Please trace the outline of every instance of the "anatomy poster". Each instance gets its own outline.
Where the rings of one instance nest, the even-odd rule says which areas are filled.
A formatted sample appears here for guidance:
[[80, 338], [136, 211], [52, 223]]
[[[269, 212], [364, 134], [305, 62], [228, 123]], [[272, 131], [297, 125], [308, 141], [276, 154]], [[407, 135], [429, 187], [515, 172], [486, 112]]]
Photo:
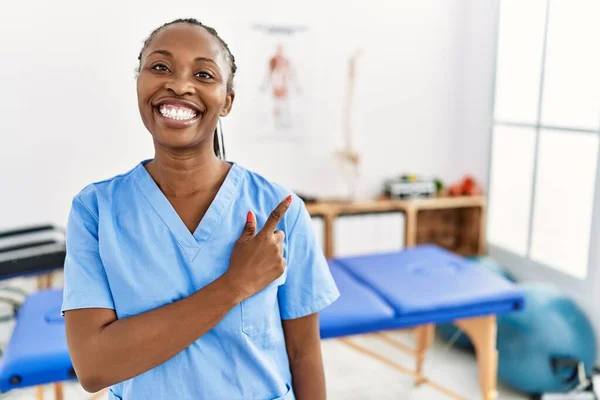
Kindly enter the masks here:
[[236, 88], [243, 106], [242, 116], [244, 128], [250, 130], [249, 135], [256, 139], [275, 142], [286, 141], [302, 141], [314, 126], [311, 126], [311, 111], [314, 116], [310, 100], [317, 77], [314, 48], [315, 42], [308, 27], [299, 25], [255, 24], [249, 23], [243, 34], [241, 46], [242, 53], [240, 61]]

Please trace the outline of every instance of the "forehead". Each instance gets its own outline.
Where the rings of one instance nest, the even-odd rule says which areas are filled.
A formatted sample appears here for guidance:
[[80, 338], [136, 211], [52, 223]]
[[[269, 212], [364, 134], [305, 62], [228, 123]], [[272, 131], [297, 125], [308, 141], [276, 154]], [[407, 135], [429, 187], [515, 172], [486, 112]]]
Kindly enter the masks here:
[[166, 50], [170, 52], [177, 58], [188, 58], [192, 60], [197, 57], [205, 57], [213, 59], [216, 62], [224, 61], [224, 57], [223, 50], [218, 40], [202, 27], [186, 23], [177, 23], [164, 28], [155, 34], [148, 45], [145, 53], [148, 54], [155, 50]]

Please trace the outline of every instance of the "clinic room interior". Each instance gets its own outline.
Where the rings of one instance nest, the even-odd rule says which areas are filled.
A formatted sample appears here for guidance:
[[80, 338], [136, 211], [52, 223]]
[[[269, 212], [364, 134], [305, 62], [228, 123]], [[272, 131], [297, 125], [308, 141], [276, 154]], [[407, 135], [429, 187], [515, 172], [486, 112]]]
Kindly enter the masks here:
[[600, 61], [600, 4], [597, 0], [291, 1], [122, 1], [31, 0], [4, 4], [0, 16], [2, 44], [0, 160], [0, 399], [26, 400], [143, 399], [305, 400], [430, 399], [496, 400], [600, 399]]

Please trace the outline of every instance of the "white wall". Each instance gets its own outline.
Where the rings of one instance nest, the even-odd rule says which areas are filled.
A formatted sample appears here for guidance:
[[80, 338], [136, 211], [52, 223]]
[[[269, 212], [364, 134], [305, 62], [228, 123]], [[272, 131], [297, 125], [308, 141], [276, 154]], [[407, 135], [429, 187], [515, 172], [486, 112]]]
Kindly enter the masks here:
[[[313, 0], [300, 2], [234, 1], [220, 3], [184, 0], [167, 5], [160, 1], [96, 2], [31, 0], [26, 2], [12, 2], [0, 15], [3, 69], [0, 79], [3, 95], [0, 99], [0, 188], [0, 228], [49, 221], [64, 225], [72, 196], [88, 183], [126, 171], [142, 159], [153, 157], [152, 143], [138, 115], [135, 93], [134, 70], [142, 41], [153, 28], [172, 18], [194, 16], [217, 28], [235, 53], [240, 42], [238, 24], [279, 21], [307, 24], [320, 32], [321, 38], [315, 45], [315, 54], [321, 62], [320, 87], [313, 95], [321, 111], [314, 117], [319, 128], [307, 134], [311, 139], [301, 144], [268, 144], [254, 142], [247, 127], [236, 122], [236, 112], [252, 99], [239, 92], [233, 113], [224, 121], [228, 157], [300, 192], [325, 196], [344, 196], [347, 189], [333, 162], [332, 153], [342, 147], [342, 116], [348, 55], [359, 44], [366, 50], [358, 65], [355, 110], [355, 130], [363, 161], [359, 193], [365, 197], [379, 192], [383, 178], [409, 171], [454, 180], [480, 164], [462, 161], [465, 122], [462, 115], [466, 109], [464, 58], [466, 42], [465, 22], [474, 1], [383, 1], [324, 2]], [[237, 60], [243, 72], [244, 58]]]
[[460, 157], [462, 170], [470, 173], [487, 188], [488, 187], [491, 137], [493, 117], [493, 108], [496, 48], [498, 16], [500, 0], [484, 0], [482, 1], [470, 1], [466, 10], [465, 23], [462, 30], [464, 47], [461, 70], [464, 96], [461, 104], [463, 108], [460, 114], [462, 119], [459, 128], [461, 150]]

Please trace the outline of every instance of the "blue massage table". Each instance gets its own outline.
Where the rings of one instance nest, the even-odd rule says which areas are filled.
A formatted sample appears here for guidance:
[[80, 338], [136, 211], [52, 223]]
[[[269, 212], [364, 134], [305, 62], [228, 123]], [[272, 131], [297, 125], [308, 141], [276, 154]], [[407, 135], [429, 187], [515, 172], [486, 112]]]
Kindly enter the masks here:
[[[523, 295], [518, 287], [504, 278], [476, 266], [468, 260], [435, 246], [426, 245], [399, 252], [330, 259], [330, 269], [341, 293], [338, 300], [320, 313], [321, 335], [323, 339], [345, 337], [358, 334], [371, 334], [402, 350], [411, 352], [416, 357], [416, 368], [411, 370], [382, 357], [348, 340], [342, 340], [345, 344], [413, 376], [417, 385], [426, 383], [449, 396], [458, 399], [464, 398], [425, 378], [423, 374], [423, 364], [426, 352], [433, 342], [435, 324], [453, 322], [469, 336], [476, 350], [482, 396], [486, 400], [497, 399], [497, 384], [496, 315], [522, 309], [524, 300]], [[416, 349], [409, 349], [382, 332], [415, 327]]]
[[[423, 374], [423, 364], [427, 348], [432, 344], [435, 324], [452, 321], [471, 337], [476, 349], [482, 393], [485, 400], [495, 399], [497, 363], [495, 315], [515, 311], [523, 306], [523, 296], [516, 286], [499, 276], [474, 266], [466, 260], [435, 246], [422, 246], [399, 252], [356, 257], [330, 259], [330, 269], [341, 293], [340, 298], [320, 313], [321, 335], [323, 339], [337, 338], [363, 353], [377, 358], [391, 366], [414, 376], [417, 384], [426, 383], [453, 398], [461, 397], [425, 378]], [[13, 335], [6, 349], [0, 370], [0, 393], [19, 388], [54, 383], [57, 400], [62, 399], [62, 388], [55, 383], [76, 378], [68, 353], [60, 309], [63, 290], [45, 290], [28, 297], [19, 311]], [[379, 356], [344, 338], [358, 334], [371, 334], [401, 349], [406, 347], [386, 336], [383, 332], [416, 326], [416, 370], [411, 370]]]
[[[61, 314], [62, 294], [62, 288], [61, 289], [43, 290], [29, 296], [20, 308], [17, 315], [17, 320], [9, 343], [4, 352], [0, 367], [0, 392], [4, 393], [14, 389], [38, 386], [37, 399], [43, 399], [43, 393], [41, 385], [60, 382], [76, 378], [67, 347], [65, 332], [64, 320]], [[62, 385], [55, 384], [55, 396], [57, 400], [62, 400]]]

